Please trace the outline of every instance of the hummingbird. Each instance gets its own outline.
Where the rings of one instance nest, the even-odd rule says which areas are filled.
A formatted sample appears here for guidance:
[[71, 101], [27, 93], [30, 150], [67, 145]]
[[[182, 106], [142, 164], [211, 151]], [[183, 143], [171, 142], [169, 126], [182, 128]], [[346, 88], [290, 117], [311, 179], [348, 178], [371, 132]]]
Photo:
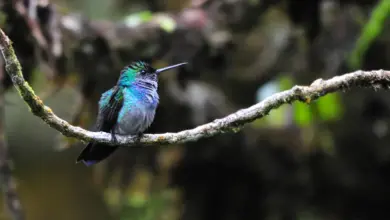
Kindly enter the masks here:
[[[186, 62], [173, 65], [158, 69], [154, 69], [150, 64], [143, 61], [136, 61], [122, 69], [116, 85], [102, 94], [98, 104], [98, 114], [95, 126], [96, 130], [110, 133], [113, 141], [116, 142], [116, 134], [125, 135], [136, 135], [141, 136], [144, 131], [151, 125], [154, 119], [156, 110], [159, 103], [159, 96], [157, 91], [158, 87], [158, 77], [160, 73], [187, 64]], [[108, 146], [104, 144], [90, 142], [81, 152], [75, 163], [82, 162], [87, 166], [91, 166], [109, 157], [119, 146]]]

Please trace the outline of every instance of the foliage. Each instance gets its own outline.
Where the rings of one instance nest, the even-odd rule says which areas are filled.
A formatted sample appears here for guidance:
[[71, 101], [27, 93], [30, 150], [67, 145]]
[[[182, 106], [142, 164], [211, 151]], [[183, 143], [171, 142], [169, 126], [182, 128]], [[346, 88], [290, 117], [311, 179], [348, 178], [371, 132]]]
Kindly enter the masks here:
[[390, 1], [386, 0], [381, 0], [377, 5], [372, 11], [369, 21], [365, 24], [361, 34], [357, 42], [355, 47], [350, 56], [348, 61], [351, 69], [360, 69], [362, 60], [365, 53], [369, 47], [382, 32], [385, 26], [388, 22], [388, 18], [390, 17]]

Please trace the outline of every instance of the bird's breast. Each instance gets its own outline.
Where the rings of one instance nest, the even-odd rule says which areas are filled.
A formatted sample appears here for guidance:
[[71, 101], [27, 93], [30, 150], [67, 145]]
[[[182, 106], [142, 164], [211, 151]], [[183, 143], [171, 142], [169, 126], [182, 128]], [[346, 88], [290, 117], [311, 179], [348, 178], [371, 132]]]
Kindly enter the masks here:
[[159, 96], [157, 92], [155, 91], [153, 92], [147, 93], [143, 98], [143, 102], [145, 106], [145, 107], [153, 109], [156, 109], [159, 102]]
[[119, 116], [116, 128], [116, 133], [124, 135], [135, 135], [144, 132], [152, 123], [154, 119], [156, 108], [151, 108], [150, 105], [139, 104], [137, 105], [128, 106], [124, 105], [119, 115]]

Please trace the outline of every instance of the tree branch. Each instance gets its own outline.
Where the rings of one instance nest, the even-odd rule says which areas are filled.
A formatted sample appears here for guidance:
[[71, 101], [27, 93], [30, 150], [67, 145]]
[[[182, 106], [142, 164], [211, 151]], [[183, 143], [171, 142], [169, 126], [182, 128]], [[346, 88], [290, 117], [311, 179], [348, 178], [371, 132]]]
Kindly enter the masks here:
[[390, 71], [381, 70], [369, 71], [357, 71], [343, 75], [334, 77], [328, 80], [319, 79], [315, 81], [309, 86], [294, 86], [292, 89], [277, 93], [248, 108], [240, 110], [221, 119], [217, 119], [212, 122], [199, 126], [195, 128], [174, 133], [154, 134], [144, 134], [140, 139], [136, 136], [117, 136], [118, 142], [114, 143], [109, 133], [101, 132], [93, 132], [77, 127], [73, 126], [53, 113], [51, 109], [43, 104], [42, 100], [37, 96], [29, 85], [24, 79], [22, 72], [21, 66], [16, 56], [11, 42], [0, 28], [0, 48], [5, 60], [6, 70], [19, 93], [29, 107], [33, 114], [39, 117], [50, 126], [63, 134], [64, 136], [76, 138], [86, 142], [93, 141], [110, 145], [131, 146], [141, 144], [147, 145], [154, 144], [168, 144], [190, 142], [228, 132], [238, 132], [246, 124], [263, 117], [269, 113], [272, 109], [276, 109], [280, 106], [295, 101], [302, 101], [308, 103], [328, 94], [338, 91], [344, 91], [352, 87], [364, 87], [376, 89], [390, 89]]

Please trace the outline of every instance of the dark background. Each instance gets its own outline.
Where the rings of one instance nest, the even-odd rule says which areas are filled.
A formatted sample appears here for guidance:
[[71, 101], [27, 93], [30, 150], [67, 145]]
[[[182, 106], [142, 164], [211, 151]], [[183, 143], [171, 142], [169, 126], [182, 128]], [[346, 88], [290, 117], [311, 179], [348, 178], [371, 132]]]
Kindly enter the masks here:
[[[249, 124], [239, 133], [227, 134], [182, 145], [122, 148], [105, 162], [89, 168], [74, 161], [83, 146], [80, 142], [63, 137], [32, 114], [20, 98], [3, 70], [2, 77], [6, 100], [0, 106], [5, 112], [2, 118], [5, 141], [0, 145], [3, 150], [7, 142], [17, 189], [26, 219], [36, 220], [119, 219], [145, 220], [152, 219], [215, 220], [263, 219], [300, 220], [331, 219], [390, 219], [388, 208], [390, 200], [389, 92], [360, 89], [328, 95], [309, 105], [298, 103], [283, 106], [266, 117]], [[137, 59], [144, 59], [157, 67], [187, 61], [189, 65], [161, 76], [159, 91], [161, 98], [156, 118], [148, 133], [175, 132], [205, 123], [250, 106], [270, 95], [298, 84], [308, 84], [318, 78], [328, 78], [359, 69], [390, 69], [390, 2], [386, 0], [299, 0], [147, 0], [99, 0], [71, 1], [1, 0], [0, 26], [11, 39], [25, 75], [37, 93], [56, 114], [75, 125], [91, 130], [95, 119], [98, 99], [101, 93], [114, 85], [122, 67]], [[11, 219], [5, 207], [0, 219]]]

